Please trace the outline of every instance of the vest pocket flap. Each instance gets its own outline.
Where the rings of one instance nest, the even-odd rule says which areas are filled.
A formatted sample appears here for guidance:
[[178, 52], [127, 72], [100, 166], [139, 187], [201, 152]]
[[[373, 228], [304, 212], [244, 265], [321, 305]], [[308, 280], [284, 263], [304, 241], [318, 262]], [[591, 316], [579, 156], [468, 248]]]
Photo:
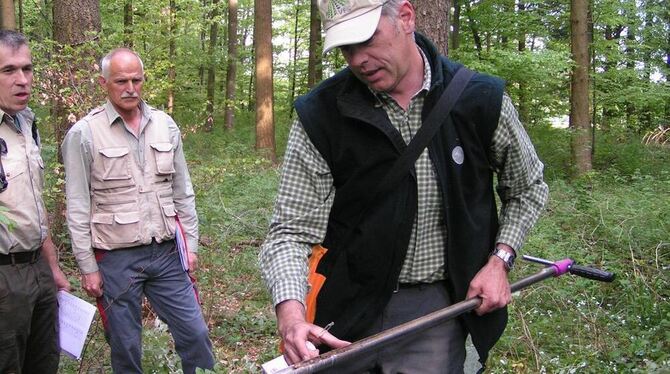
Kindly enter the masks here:
[[115, 213], [114, 216], [114, 221], [118, 224], [130, 224], [139, 222], [139, 212], [129, 212], [125, 213]]
[[164, 143], [154, 143], [150, 145], [152, 148], [159, 152], [167, 152], [172, 151], [173, 147], [172, 143], [166, 142], [162, 142]]
[[165, 216], [172, 217], [176, 216], [176, 211], [174, 205], [170, 204], [171, 205], [163, 205], [162, 207], [163, 213], [164, 211]]
[[92, 215], [91, 220], [92, 223], [101, 224], [106, 224], [110, 225], [113, 224], [114, 220], [114, 214], [112, 213], [96, 213]]
[[106, 157], [111, 158], [117, 158], [122, 157], [128, 154], [130, 150], [126, 147], [114, 147], [112, 148], [104, 148], [99, 150], [100, 153]]

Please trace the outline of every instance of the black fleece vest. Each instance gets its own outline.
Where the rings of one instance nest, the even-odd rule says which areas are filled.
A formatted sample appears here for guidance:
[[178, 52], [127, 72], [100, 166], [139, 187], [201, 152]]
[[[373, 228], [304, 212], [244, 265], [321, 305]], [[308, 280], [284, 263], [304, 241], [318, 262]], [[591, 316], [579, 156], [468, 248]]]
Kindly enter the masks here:
[[[363, 338], [362, 331], [381, 313], [395, 288], [405, 256], [417, 207], [417, 189], [414, 169], [407, 173], [406, 178], [383, 196], [375, 196], [377, 186], [406, 147], [401, 135], [393, 126], [372, 93], [346, 68], [296, 101], [295, 108], [308, 136], [329, 165], [334, 181], [336, 192], [323, 245], [329, 250], [316, 270], [327, 279], [317, 299], [316, 324], [321, 325], [334, 321], [332, 333], [342, 339], [353, 340]], [[493, 247], [498, 226], [490, 158], [491, 137], [498, 123], [504, 84], [500, 79], [477, 73], [466, 88], [454, 108], [429, 146], [429, 154], [435, 167], [444, 202], [444, 219], [449, 234], [445, 253], [448, 291], [454, 301], [464, 300], [471, 279], [486, 262]], [[425, 100], [422, 116], [424, 120], [460, 66], [437, 53], [435, 47], [424, 37], [417, 33], [416, 40], [431, 64], [432, 77], [431, 88]], [[504, 329], [507, 318], [506, 310], [502, 309], [481, 317], [466, 315], [461, 320], [472, 336], [483, 363]]]

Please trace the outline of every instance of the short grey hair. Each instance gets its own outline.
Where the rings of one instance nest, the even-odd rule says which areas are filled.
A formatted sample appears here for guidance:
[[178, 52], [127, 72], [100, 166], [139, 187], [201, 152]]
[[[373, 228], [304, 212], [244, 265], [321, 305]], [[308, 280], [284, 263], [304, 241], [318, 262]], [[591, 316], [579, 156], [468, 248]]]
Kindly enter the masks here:
[[394, 19], [398, 16], [400, 5], [401, 5], [406, 1], [404, 0], [388, 0], [383, 4], [382, 9], [382, 15], [386, 16], [392, 19]]
[[138, 54], [132, 50], [127, 48], [118, 48], [114, 49], [104, 56], [101, 60], [100, 67], [101, 65], [101, 73], [104, 78], [109, 79], [111, 59], [118, 53], [123, 52], [131, 53], [137, 58], [140, 63], [143, 74], [144, 72], [144, 65], [142, 60]]
[[28, 46], [28, 41], [26, 37], [22, 33], [12, 30], [0, 30], [0, 45], [8, 47], [14, 50], [18, 50], [20, 48], [24, 46]]

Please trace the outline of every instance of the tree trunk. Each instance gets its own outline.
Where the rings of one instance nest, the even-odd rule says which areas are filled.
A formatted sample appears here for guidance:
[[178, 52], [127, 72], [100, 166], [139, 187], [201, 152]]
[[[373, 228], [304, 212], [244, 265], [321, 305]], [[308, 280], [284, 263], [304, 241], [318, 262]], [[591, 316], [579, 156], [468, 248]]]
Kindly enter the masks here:
[[[522, 123], [526, 123], [529, 121], [529, 117], [527, 85], [522, 76], [519, 82], [519, 99], [518, 104], [519, 116]], [[518, 50], [521, 54], [525, 53], [526, 49], [526, 33], [523, 25], [519, 24], [516, 26], [519, 28], [518, 45]], [[519, 2], [517, 6], [519, 15], [522, 16], [525, 11], [525, 5], [523, 2]]]
[[254, 42], [256, 57], [256, 66], [255, 70], [256, 80], [256, 93], [255, 97], [256, 105], [256, 149], [262, 152], [264, 156], [271, 160], [272, 162], [276, 162], [276, 154], [274, 134], [273, 101], [272, 32], [272, 19], [271, 0], [255, 0]]
[[176, 5], [176, 0], [170, 0], [169, 7], [169, 38], [168, 55], [169, 59], [168, 76], [167, 101], [167, 113], [172, 116], [174, 113], [174, 89], [176, 82], [176, 67], [174, 62], [176, 58]]
[[[98, 57], [95, 51], [96, 45], [92, 41], [97, 40], [97, 36], [101, 29], [101, 24], [99, 0], [53, 0], [53, 37], [56, 43], [52, 61], [59, 69], [52, 72], [53, 85], [57, 89], [50, 95], [53, 102], [53, 117], [55, 140], [55, 144], [61, 144], [65, 134], [77, 118], [81, 118], [85, 113], [102, 102], [102, 98], [95, 79], [91, 79], [93, 67], [97, 62]], [[62, 194], [58, 196], [52, 220], [52, 234], [65, 233], [65, 205]], [[62, 164], [62, 154], [58, 147], [58, 159]], [[68, 53], [62, 53], [58, 50], [68, 47]], [[58, 242], [60, 235], [53, 235], [54, 241]], [[63, 243], [56, 243], [59, 247]]]
[[[297, 0], [295, 3], [293, 36], [292, 66], [291, 70], [290, 85], [290, 89], [289, 108], [291, 108], [295, 98], [296, 89], [298, 52], [298, 46], [299, 18], [301, 4], [301, 1]], [[289, 113], [289, 119], [293, 119], [293, 110], [291, 109]]]
[[309, 46], [308, 69], [308, 80], [307, 82], [308, 88], [314, 87], [316, 83], [320, 82], [323, 76], [322, 57], [321, 23], [320, 18], [320, 14], [318, 9], [317, 0], [310, 0], [310, 29]]
[[225, 122], [225, 127], [232, 130], [234, 123], [234, 117], [236, 93], [237, 62], [238, 58], [238, 4], [237, 0], [229, 0], [228, 5], [228, 53], [226, 79]]
[[482, 44], [478, 29], [472, 16], [470, 3], [467, 0], [465, 1], [466, 15], [468, 18], [468, 23], [472, 32], [476, 50], [477, 50], [478, 58], [481, 59]]
[[133, 48], [133, 0], [125, 0], [124, 9], [124, 42], [125, 46], [131, 49]]
[[451, 42], [450, 46], [451, 50], [456, 50], [459, 48], [460, 28], [460, 15], [461, 7], [460, 0], [453, 0], [454, 6], [453, 4], [454, 10], [453, 15], [451, 21], [452, 29]]
[[589, 85], [589, 53], [588, 18], [588, 0], [571, 0], [571, 52], [574, 63], [571, 80], [571, 97], [570, 126], [573, 130], [571, 144], [575, 175], [580, 176], [592, 169], [592, 156], [591, 152], [593, 145], [591, 135], [591, 127], [589, 113], [589, 97], [588, 93]]
[[18, 0], [18, 27], [19, 32], [24, 33], [24, 15], [23, 0]]
[[446, 56], [448, 55], [449, 25], [449, 20], [448, 16], [451, 5], [451, 0], [416, 0], [412, 2], [416, 11], [416, 26], [417, 30], [425, 35], [434, 42], [440, 53]]
[[216, 86], [215, 79], [216, 68], [215, 49], [217, 44], [219, 20], [217, 19], [218, 15], [218, 6], [219, 0], [212, 0], [212, 10], [209, 18], [211, 23], [210, 28], [210, 36], [208, 52], [207, 93], [207, 99], [206, 110], [207, 116], [206, 120], [205, 131], [212, 131], [214, 124], [214, 110], [215, 90]]
[[0, 7], [1, 5], [0, 12], [1, 23], [0, 27], [1, 29], [16, 30], [16, 24], [14, 0], [1, 0]]

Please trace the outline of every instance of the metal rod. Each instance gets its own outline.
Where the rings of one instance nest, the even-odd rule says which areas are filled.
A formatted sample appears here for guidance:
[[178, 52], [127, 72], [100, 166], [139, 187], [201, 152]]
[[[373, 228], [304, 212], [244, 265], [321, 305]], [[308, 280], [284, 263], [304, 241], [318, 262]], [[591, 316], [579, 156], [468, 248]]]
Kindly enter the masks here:
[[[330, 368], [343, 361], [350, 361], [355, 358], [387, 345], [399, 337], [408, 335], [425, 330], [455, 317], [466, 312], [476, 309], [481, 303], [480, 297], [474, 297], [408, 322], [355, 342], [348, 346], [330, 351], [312, 359], [304, 361], [277, 372], [276, 374], [286, 374], [311, 373]], [[510, 287], [513, 293], [552, 276], [556, 273], [556, 267], [550, 266], [535, 274], [514, 282]]]

